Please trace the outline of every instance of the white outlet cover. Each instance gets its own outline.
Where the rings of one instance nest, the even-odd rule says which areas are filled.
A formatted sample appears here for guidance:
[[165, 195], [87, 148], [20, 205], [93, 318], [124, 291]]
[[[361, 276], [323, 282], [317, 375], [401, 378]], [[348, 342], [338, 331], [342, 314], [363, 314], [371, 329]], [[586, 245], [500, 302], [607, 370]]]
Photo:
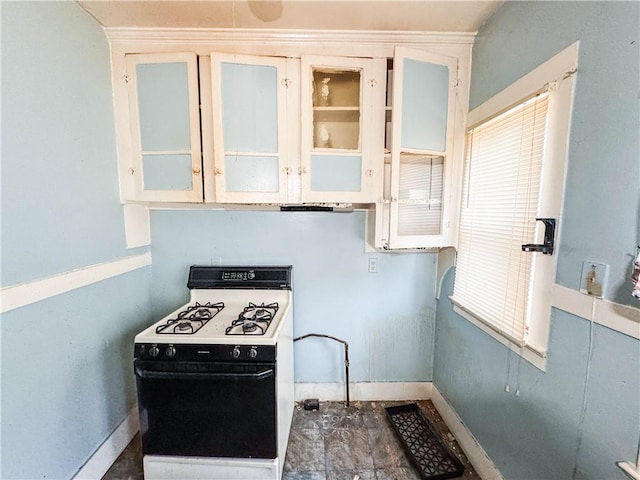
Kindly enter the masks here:
[[[583, 263], [579, 291], [584, 294], [602, 298], [606, 288], [609, 265], [590, 261], [584, 261]], [[593, 292], [593, 288], [588, 285], [588, 278], [595, 273], [595, 283], [600, 287]]]
[[368, 272], [371, 273], [377, 273], [378, 271], [378, 261], [376, 257], [372, 257], [374, 258], [369, 258], [368, 263]]

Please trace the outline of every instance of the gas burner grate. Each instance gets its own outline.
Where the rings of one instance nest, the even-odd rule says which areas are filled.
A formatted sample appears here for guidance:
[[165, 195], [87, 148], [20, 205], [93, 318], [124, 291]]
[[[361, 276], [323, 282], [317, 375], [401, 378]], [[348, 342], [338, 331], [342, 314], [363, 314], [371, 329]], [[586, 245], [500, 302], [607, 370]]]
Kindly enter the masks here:
[[173, 333], [180, 334], [192, 334], [196, 332], [224, 308], [224, 303], [220, 302], [213, 304], [210, 302], [203, 304], [197, 302], [193, 305], [190, 305], [184, 310], [178, 313], [176, 318], [167, 320], [166, 324], [156, 327], [156, 333], [161, 334], [169, 334]]
[[248, 306], [244, 307], [243, 311], [239, 314], [237, 319], [232, 321], [231, 325], [225, 329], [225, 335], [264, 335], [280, 307], [277, 302], [266, 304], [263, 303], [259, 305], [250, 302]]
[[464, 471], [464, 467], [458, 458], [448, 447], [423, 415], [416, 403], [385, 408], [388, 417], [396, 433], [400, 439], [408, 455], [424, 480], [436, 480], [453, 478], [461, 476]]

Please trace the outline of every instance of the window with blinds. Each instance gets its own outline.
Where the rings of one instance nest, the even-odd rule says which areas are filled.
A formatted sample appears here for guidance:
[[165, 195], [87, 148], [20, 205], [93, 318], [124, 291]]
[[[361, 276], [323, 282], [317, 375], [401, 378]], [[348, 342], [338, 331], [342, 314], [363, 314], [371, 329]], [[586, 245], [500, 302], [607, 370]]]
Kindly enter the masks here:
[[521, 245], [532, 242], [536, 237], [536, 219], [539, 207], [547, 121], [548, 93], [542, 93], [501, 114], [479, 124], [468, 130], [455, 283], [452, 300], [459, 307], [520, 346], [525, 346], [530, 317], [533, 276], [535, 272], [537, 255], [521, 251]]

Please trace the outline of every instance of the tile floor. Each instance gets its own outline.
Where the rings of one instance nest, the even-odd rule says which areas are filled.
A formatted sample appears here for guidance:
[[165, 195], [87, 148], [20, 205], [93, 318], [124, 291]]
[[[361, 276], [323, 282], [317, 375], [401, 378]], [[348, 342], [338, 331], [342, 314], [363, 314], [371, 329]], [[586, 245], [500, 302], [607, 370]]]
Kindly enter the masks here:
[[[305, 411], [301, 405], [296, 405], [284, 468], [283, 480], [392, 480], [419, 480], [420, 476], [411, 464], [385, 414], [384, 407], [414, 402], [353, 402], [347, 409], [342, 402], [321, 402], [319, 411]], [[128, 447], [101, 480], [143, 480], [140, 438], [137, 434]], [[480, 480], [470, 464], [430, 401], [416, 401], [420, 408], [449, 446], [457, 453], [465, 468], [462, 480]]]

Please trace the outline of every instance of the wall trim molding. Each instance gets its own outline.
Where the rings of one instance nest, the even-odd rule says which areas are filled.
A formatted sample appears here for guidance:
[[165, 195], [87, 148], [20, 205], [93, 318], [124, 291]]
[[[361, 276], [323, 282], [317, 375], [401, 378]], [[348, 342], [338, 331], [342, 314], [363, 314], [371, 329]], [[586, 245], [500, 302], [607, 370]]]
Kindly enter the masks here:
[[553, 307], [601, 325], [636, 339], [640, 339], [640, 309], [580, 293], [579, 291], [556, 284], [554, 284], [551, 291], [551, 303]]
[[[551, 288], [550, 306], [595, 323], [636, 339], [640, 339], [640, 309], [584, 294], [576, 290], [559, 285], [554, 283]], [[520, 355], [530, 363], [542, 371], [546, 371], [546, 364], [547, 352], [538, 352], [527, 345], [521, 347], [454, 303], [453, 308], [456, 313], [514, 352]]]
[[471, 432], [437, 388], [433, 386], [431, 400], [434, 406], [441, 416], [476, 471], [481, 478], [485, 480], [501, 480], [504, 478], [493, 462]]
[[139, 28], [131, 27], [115, 28], [104, 28], [107, 37], [111, 43], [129, 42], [144, 43], [170, 43], [177, 42], [199, 44], [227, 44], [231, 41], [237, 45], [264, 45], [265, 43], [287, 45], [327, 44], [331, 46], [340, 46], [347, 42], [357, 42], [368, 46], [379, 45], [418, 44], [422, 45], [435, 44], [459, 45], [472, 46], [476, 33], [442, 32], [378, 31], [328, 30], [280, 29], [202, 28]]
[[119, 456], [126, 448], [139, 430], [139, 423], [138, 410], [137, 405], [130, 410], [128, 415], [98, 448], [82, 467], [74, 477], [74, 480], [93, 480], [102, 478], [104, 475], [115, 462]]
[[64, 293], [80, 288], [150, 265], [152, 261], [150, 251], [142, 254], [122, 258], [114, 261], [96, 264], [36, 280], [6, 287], [0, 289], [0, 314], [12, 310]]
[[[211, 56], [211, 52], [299, 58], [303, 55], [317, 55], [377, 58], [393, 57], [396, 45], [428, 50], [462, 60], [461, 66], [466, 64], [471, 55], [471, 50], [476, 33], [399, 31], [302, 30], [284, 29], [222, 29], [192, 28], [188, 29], [128, 28], [106, 28], [105, 33], [110, 44], [114, 69], [112, 79], [115, 87], [124, 85], [120, 80], [127, 72], [118, 66], [128, 53], [179, 52], [190, 51], [202, 56]], [[126, 174], [121, 170], [121, 176]]]

